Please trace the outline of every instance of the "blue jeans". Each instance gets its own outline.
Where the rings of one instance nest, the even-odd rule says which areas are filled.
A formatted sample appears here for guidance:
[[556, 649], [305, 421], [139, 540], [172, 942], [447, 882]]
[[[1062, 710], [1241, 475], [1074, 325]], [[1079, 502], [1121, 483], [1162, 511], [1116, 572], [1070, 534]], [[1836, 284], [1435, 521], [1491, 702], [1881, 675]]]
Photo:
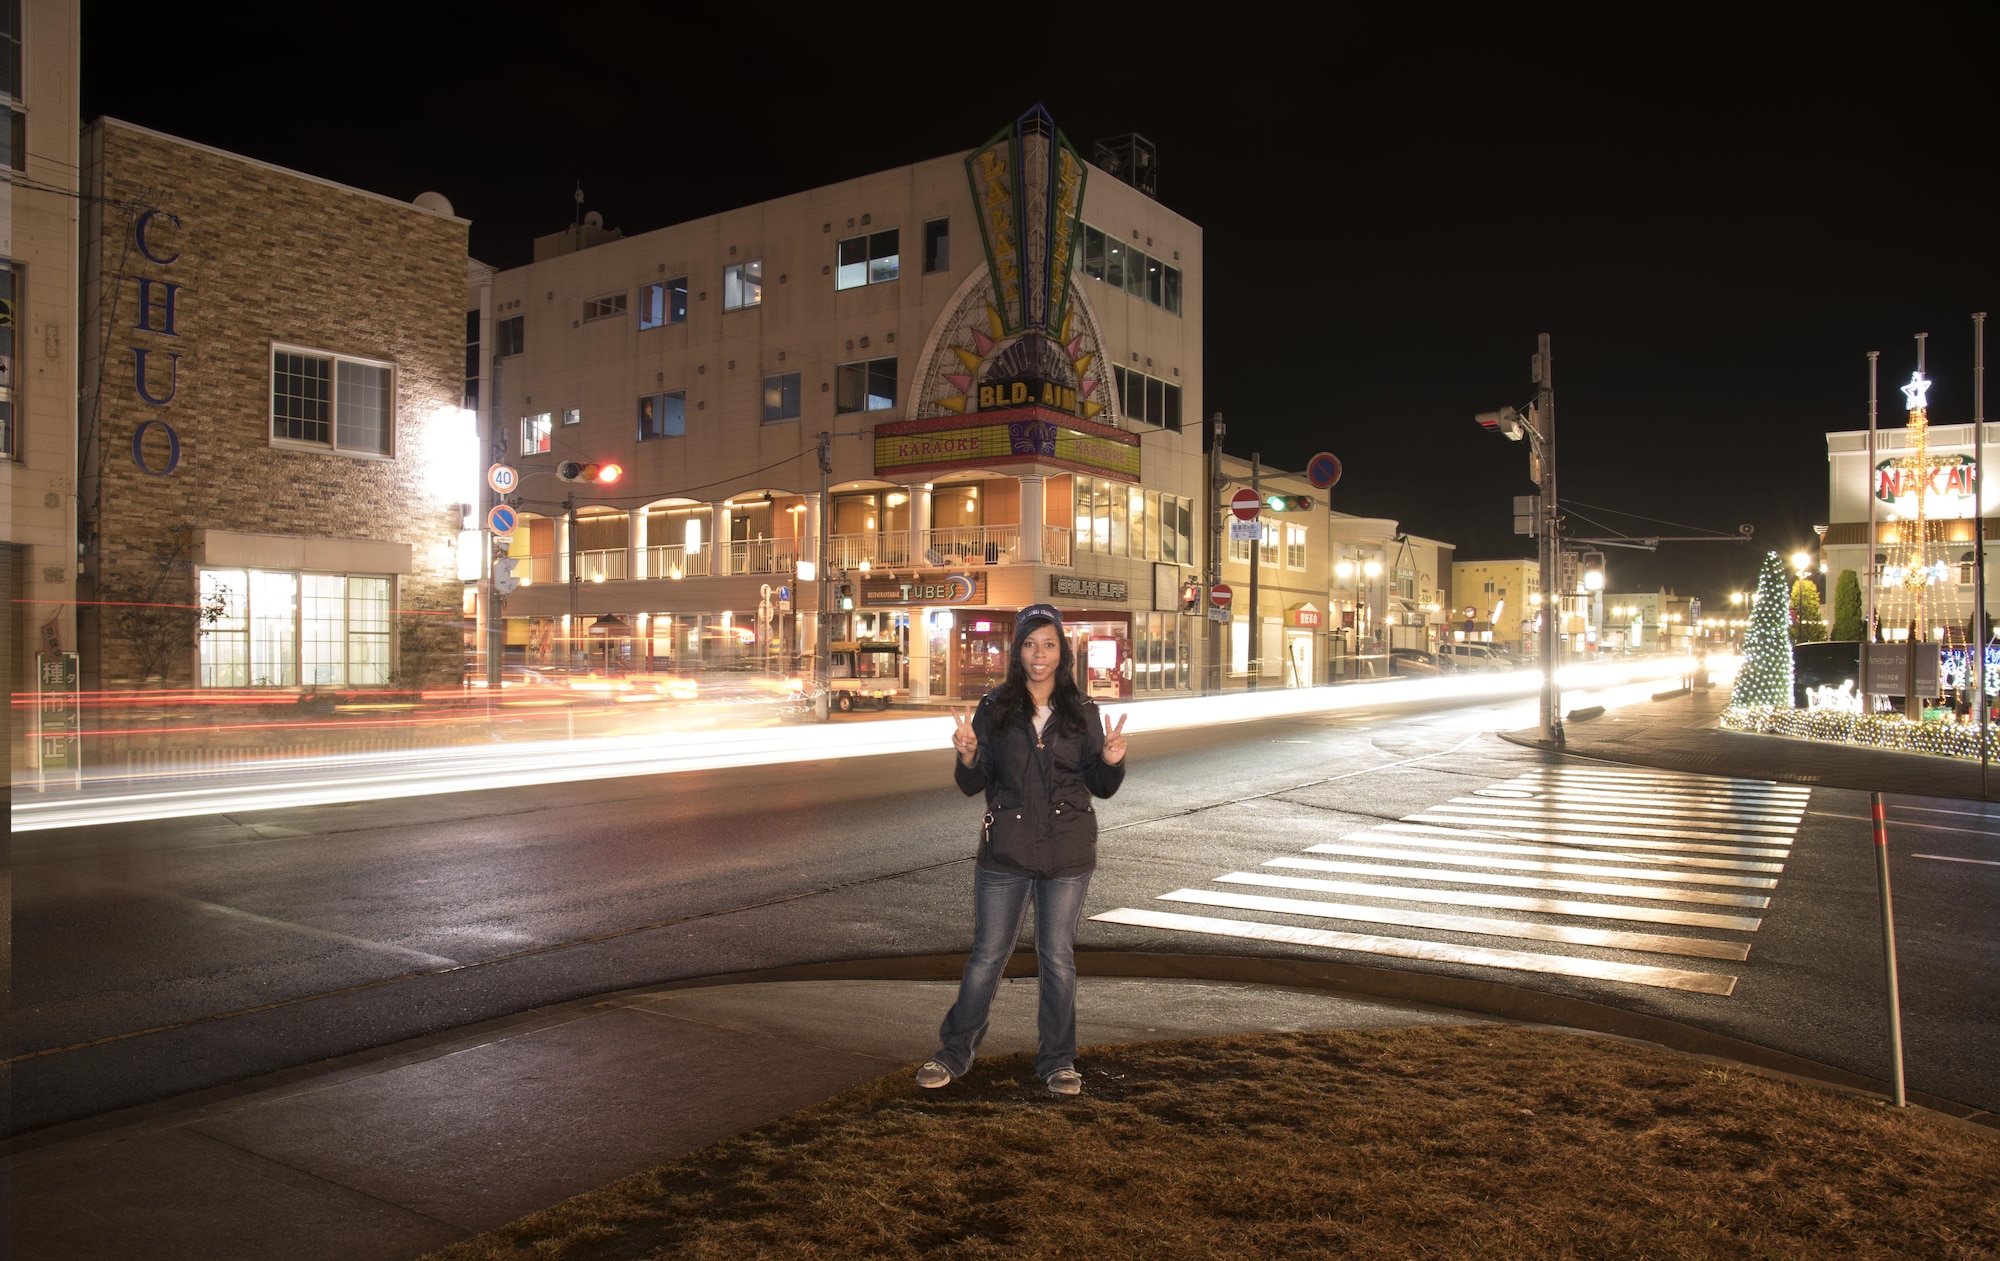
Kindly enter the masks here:
[[1034, 1067], [1043, 1080], [1059, 1069], [1073, 1067], [1076, 1049], [1074, 941], [1090, 876], [1038, 878], [976, 866], [974, 941], [956, 1000], [939, 1029], [940, 1046], [933, 1058], [956, 1077], [968, 1072], [988, 1027], [990, 1006], [1016, 942], [1032, 894], [1035, 910], [1039, 1000], [1038, 1013], [1039, 1050]]

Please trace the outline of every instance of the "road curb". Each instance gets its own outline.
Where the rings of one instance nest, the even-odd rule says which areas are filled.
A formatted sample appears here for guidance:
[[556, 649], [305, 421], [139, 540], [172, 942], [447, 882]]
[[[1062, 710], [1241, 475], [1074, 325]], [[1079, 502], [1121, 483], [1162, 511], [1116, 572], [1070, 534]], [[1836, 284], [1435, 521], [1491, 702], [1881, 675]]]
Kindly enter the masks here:
[[[1095, 950], [1078, 945], [1075, 956], [1078, 975], [1098, 978], [1210, 980], [1304, 989], [1413, 1003], [1530, 1024], [1569, 1028], [1647, 1043], [1685, 1054], [1723, 1061], [1832, 1088], [1886, 1100], [1887, 1082], [1684, 1023], [1579, 999], [1492, 982], [1329, 962], [1245, 956]], [[797, 965], [674, 982], [625, 992], [635, 994], [723, 985], [800, 981], [865, 980], [954, 981], [960, 977], [967, 954], [892, 957]], [[1922, 1092], [1908, 1091], [1905, 1096], [1913, 1105], [1986, 1128], [2000, 1130], [2000, 1115]], [[1007, 977], [1035, 976], [1035, 954], [1025, 950], [1015, 952], [1004, 971]]]

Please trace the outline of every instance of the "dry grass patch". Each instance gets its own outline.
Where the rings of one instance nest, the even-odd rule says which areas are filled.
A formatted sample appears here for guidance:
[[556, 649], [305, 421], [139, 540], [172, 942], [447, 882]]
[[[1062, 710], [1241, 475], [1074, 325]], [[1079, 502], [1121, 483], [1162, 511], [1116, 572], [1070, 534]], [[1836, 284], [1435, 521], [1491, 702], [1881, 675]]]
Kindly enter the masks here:
[[1020, 1055], [981, 1061], [968, 1078], [925, 1093], [902, 1071], [770, 1125], [435, 1253], [426, 1261], [608, 1261], [613, 1258], [1240, 1258], [1383, 1257], [1767, 1258], [2000, 1256], [2000, 1140], [1934, 1119], [1623, 1044], [1508, 1027], [1476, 1026], [1249, 1036], [1093, 1048], [1080, 1057], [1087, 1093], [1069, 1101], [1048, 1096]]

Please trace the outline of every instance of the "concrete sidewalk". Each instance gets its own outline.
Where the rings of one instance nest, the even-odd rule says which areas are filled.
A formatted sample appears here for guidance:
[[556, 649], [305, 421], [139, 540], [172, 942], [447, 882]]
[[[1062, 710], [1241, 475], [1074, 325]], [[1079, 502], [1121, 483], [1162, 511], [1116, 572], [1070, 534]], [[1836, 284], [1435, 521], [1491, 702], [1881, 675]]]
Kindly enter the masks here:
[[[290, 1261], [401, 1261], [783, 1116], [926, 1057], [956, 987], [949, 981], [874, 980], [746, 984], [654, 990], [572, 1003], [281, 1076], [26, 1136], [7, 1147], [12, 1258], [53, 1261], [286, 1259]], [[1079, 997], [1081, 1045], [1251, 1032], [1479, 1022], [1480, 1017], [1400, 1003], [1233, 982], [1084, 978]], [[1031, 976], [1003, 984], [983, 1054], [1033, 1050], [1036, 986]]]
[[[2000, 801], [2000, 760], [1992, 764], [1983, 794], [1978, 762], [1722, 730], [1716, 725], [1731, 693], [1724, 686], [1615, 709], [1593, 718], [1565, 722], [1566, 743], [1561, 751], [1574, 756], [1688, 772], [1765, 779], [1816, 786], [1912, 795]], [[1547, 748], [1533, 730], [1508, 734], [1505, 738], [1528, 747]]]

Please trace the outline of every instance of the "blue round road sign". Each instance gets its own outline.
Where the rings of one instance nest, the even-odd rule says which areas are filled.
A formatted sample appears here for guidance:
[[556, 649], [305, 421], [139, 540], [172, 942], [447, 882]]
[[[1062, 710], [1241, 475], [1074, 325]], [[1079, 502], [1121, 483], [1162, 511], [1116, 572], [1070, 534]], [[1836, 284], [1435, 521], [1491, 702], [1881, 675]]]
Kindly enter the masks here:
[[1316, 487], [1323, 490], [1329, 489], [1339, 481], [1342, 471], [1341, 463], [1332, 453], [1320, 452], [1310, 461], [1307, 471], [1309, 481]]
[[488, 520], [489, 529], [497, 536], [506, 537], [514, 533], [517, 522], [516, 510], [505, 504], [494, 505], [489, 513]]

